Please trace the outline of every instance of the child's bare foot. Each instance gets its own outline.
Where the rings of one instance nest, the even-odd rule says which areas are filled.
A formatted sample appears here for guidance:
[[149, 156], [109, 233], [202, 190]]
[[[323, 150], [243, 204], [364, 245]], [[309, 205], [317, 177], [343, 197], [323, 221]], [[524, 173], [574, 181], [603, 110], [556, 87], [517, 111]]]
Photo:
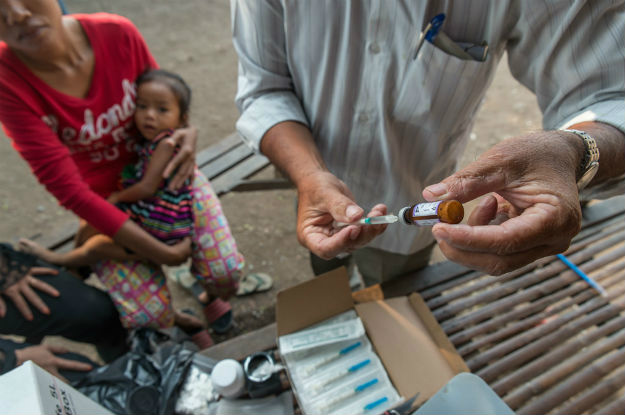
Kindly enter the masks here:
[[58, 255], [54, 252], [31, 240], [21, 238], [18, 243], [18, 250], [22, 252], [30, 254], [42, 259], [45, 261], [55, 264], [57, 259]]

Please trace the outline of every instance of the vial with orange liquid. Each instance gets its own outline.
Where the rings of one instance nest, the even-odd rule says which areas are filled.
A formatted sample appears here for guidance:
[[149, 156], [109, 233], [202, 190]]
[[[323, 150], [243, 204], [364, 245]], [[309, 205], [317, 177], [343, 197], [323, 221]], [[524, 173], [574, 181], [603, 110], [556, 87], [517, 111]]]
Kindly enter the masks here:
[[461, 222], [464, 216], [464, 209], [462, 204], [456, 200], [441, 201], [421, 203], [405, 207], [401, 209], [398, 216], [401, 221], [406, 224], [420, 226], [431, 226], [440, 222], [452, 224], [456, 224]]

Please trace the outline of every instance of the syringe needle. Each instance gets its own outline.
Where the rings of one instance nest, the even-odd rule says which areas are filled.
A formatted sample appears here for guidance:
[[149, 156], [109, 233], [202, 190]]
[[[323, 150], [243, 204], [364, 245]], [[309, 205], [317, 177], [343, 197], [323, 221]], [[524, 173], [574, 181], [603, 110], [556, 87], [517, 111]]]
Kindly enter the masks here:
[[379, 216], [364, 218], [354, 222], [349, 223], [343, 222], [334, 222], [334, 227], [342, 227], [350, 225], [370, 225], [389, 224], [398, 222], [398, 217], [392, 214], [390, 215]]

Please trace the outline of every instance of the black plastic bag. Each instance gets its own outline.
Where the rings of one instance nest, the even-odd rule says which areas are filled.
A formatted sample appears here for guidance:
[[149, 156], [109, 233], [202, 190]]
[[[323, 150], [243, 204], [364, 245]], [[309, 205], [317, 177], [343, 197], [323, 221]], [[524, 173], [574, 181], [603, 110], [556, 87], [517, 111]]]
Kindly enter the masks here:
[[174, 414], [175, 405], [181, 385], [184, 381], [192, 360], [194, 352], [179, 342], [172, 341], [167, 334], [153, 330], [141, 328], [134, 331], [131, 336], [131, 350], [116, 360], [107, 365], [94, 370], [73, 386], [91, 399], [117, 414]]

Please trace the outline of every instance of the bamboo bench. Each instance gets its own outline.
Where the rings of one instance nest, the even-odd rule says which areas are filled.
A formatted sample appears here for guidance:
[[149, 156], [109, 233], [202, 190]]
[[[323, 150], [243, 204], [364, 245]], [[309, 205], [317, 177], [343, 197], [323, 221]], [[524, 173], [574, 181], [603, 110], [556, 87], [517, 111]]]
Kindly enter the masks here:
[[[609, 297], [603, 298], [554, 256], [541, 259], [516, 271], [500, 277], [492, 277], [449, 262], [440, 263], [382, 285], [385, 298], [419, 292], [446, 333], [473, 373], [482, 377], [517, 414], [596, 414], [625, 413], [625, 241], [625, 195], [584, 208], [583, 230], [575, 237], [566, 255], [607, 290]], [[275, 348], [275, 323], [218, 344], [201, 353], [215, 359], [230, 358], [241, 359], [253, 352]]]
[[[266, 179], [250, 179], [250, 177], [259, 172], [271, 164], [269, 160], [264, 156], [255, 152], [243, 142], [237, 133], [233, 133], [217, 143], [199, 151], [196, 157], [197, 165], [211, 182], [214, 189], [218, 196], [231, 192], [284, 189], [292, 187], [291, 182], [284, 178]], [[71, 248], [76, 227], [74, 223], [65, 228], [53, 234], [39, 236], [37, 241], [51, 249], [58, 250]]]

